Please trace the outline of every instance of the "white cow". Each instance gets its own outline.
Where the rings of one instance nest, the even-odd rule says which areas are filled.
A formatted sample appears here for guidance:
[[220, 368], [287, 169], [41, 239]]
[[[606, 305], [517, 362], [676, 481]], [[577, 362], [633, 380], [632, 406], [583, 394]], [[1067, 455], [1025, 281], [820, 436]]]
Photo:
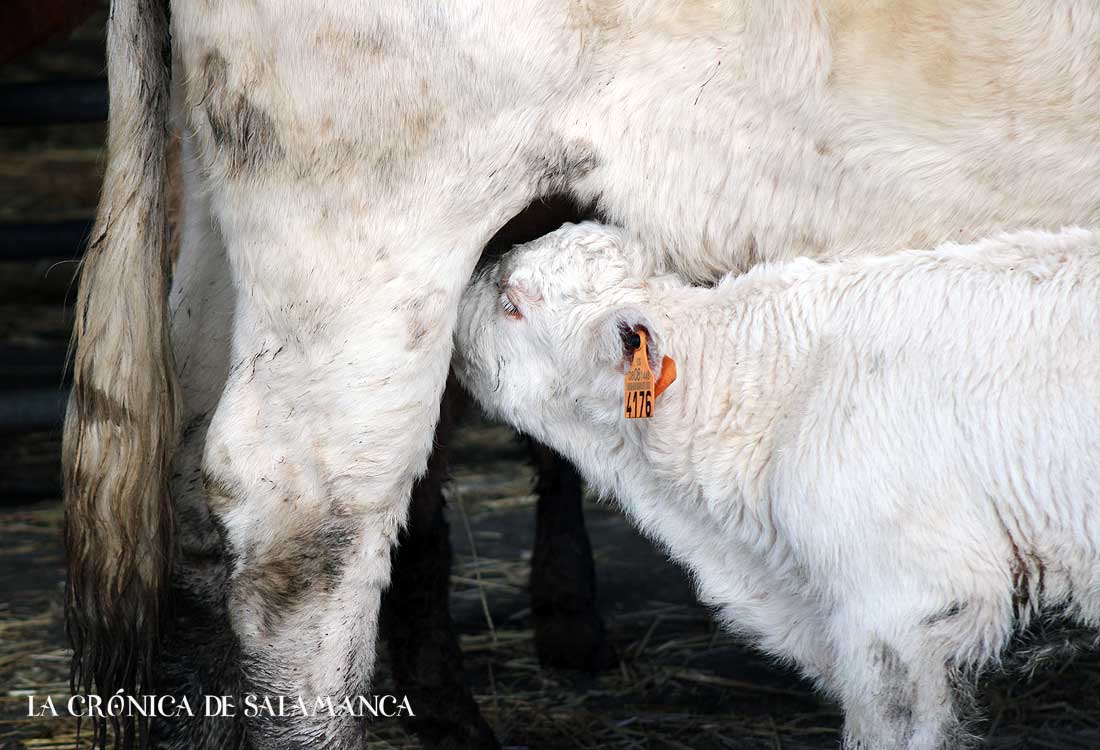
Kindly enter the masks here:
[[[792, 255], [840, 256], [972, 239], [1003, 229], [1100, 223], [1100, 9], [1090, 0], [1043, 6], [1018, 1], [678, 0], [397, 0], [377, 4], [339, 0], [175, 0], [168, 15], [164, 0], [114, 0], [109, 24], [110, 150], [98, 223], [85, 264], [77, 311], [74, 383], [65, 447], [70, 626], [78, 686], [104, 693], [153, 688], [169, 578], [188, 598], [175, 609], [179, 635], [227, 610], [232, 629], [214, 648], [176, 648], [181, 665], [214, 653], [212, 670], [239, 661], [231, 682], [245, 692], [324, 697], [366, 691], [374, 665], [380, 595], [390, 578], [390, 552], [406, 519], [410, 486], [426, 463], [448, 366], [458, 299], [488, 238], [525, 206], [551, 192], [567, 192], [643, 237], [685, 275], [701, 280]], [[273, 719], [244, 718], [253, 747], [358, 747], [360, 726], [351, 716]], [[182, 249], [169, 312], [168, 256], [163, 238], [164, 133], [170, 115], [185, 133]], [[179, 745], [212, 744], [206, 724]]]
[[[872, 750], [954, 750], [962, 745], [957, 696], [1034, 617], [1055, 614], [1090, 628], [1100, 627], [1100, 235], [1082, 230], [1013, 233], [977, 243], [827, 263], [806, 260], [763, 266], [704, 290], [667, 276], [639, 277], [639, 250], [620, 230], [584, 223], [567, 227], [517, 249], [474, 281], [460, 308], [455, 367], [459, 377], [486, 409], [570, 458], [593, 487], [619, 501], [631, 518], [693, 573], [702, 601], [715, 606], [727, 626], [752, 636], [767, 652], [790, 661], [841, 701], [845, 712], [845, 747]], [[637, 346], [628, 337], [646, 331], [649, 357], [657, 376], [671, 357], [679, 377], [654, 403], [652, 419], [624, 419], [624, 376]]]

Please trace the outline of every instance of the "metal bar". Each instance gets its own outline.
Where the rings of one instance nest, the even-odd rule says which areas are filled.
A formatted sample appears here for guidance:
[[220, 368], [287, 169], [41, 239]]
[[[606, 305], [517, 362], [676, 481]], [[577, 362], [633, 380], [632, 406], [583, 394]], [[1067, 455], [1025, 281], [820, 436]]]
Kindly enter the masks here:
[[0, 369], [23, 366], [40, 367], [50, 367], [59, 371], [65, 363], [67, 353], [65, 347], [55, 346], [47, 346], [25, 347], [0, 345]]
[[0, 85], [0, 126], [17, 126], [96, 122], [106, 121], [108, 112], [108, 94], [106, 80], [75, 80], [8, 84]]
[[93, 227], [93, 222], [89, 220], [66, 220], [47, 223], [0, 223], [0, 260], [20, 260], [55, 257], [60, 258], [74, 258], [82, 254]]
[[67, 384], [69, 374], [66, 368], [66, 350], [61, 348], [28, 348], [0, 346], [0, 391], [36, 389], [55, 385], [59, 388]]
[[0, 477], [0, 504], [16, 504], [21, 501], [60, 497], [62, 492], [60, 476], [61, 470], [59, 465], [55, 477], [27, 478], [15, 476]]
[[68, 394], [59, 388], [41, 388], [31, 390], [9, 391], [0, 394], [0, 433], [25, 432], [40, 430], [57, 429], [61, 427]]

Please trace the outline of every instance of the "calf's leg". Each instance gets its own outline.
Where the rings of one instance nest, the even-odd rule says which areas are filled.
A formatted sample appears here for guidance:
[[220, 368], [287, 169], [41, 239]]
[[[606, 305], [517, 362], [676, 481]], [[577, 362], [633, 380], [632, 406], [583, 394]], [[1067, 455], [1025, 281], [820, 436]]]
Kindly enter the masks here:
[[961, 704], [966, 702], [971, 686], [945, 662], [943, 649], [932, 648], [904, 635], [887, 637], [868, 629], [863, 631], [840, 630], [842, 642], [837, 645], [837, 688], [845, 713], [843, 744], [844, 750], [958, 750], [970, 746], [959, 716]]

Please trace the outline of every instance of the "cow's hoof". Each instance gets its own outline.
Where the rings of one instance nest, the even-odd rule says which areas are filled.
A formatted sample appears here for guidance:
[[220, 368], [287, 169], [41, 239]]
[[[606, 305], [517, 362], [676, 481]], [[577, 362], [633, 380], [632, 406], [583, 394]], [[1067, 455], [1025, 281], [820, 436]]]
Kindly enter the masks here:
[[540, 665], [546, 668], [575, 670], [592, 673], [610, 670], [618, 665], [618, 655], [607, 640], [602, 620], [594, 612], [570, 616], [562, 613], [555, 613], [542, 616], [534, 615], [535, 646]]

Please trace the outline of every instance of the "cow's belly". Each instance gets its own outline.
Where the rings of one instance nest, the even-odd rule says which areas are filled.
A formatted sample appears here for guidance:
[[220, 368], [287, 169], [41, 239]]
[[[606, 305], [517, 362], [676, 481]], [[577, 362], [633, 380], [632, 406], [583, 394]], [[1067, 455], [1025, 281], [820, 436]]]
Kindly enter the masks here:
[[576, 185], [583, 197], [596, 200], [609, 218], [647, 236], [650, 245], [663, 246], [675, 267], [703, 280], [766, 259], [887, 252], [902, 247], [930, 247], [946, 240], [969, 241], [1000, 231], [1031, 227], [1055, 230], [1068, 225], [1095, 225], [1100, 218], [1100, 52], [1095, 45], [1100, 13], [1088, 2], [1036, 19], [1033, 7], [1011, 3], [964, 4], [945, 1], [900, 4], [828, 2], [823, 9], [765, 2], [738, 12], [732, 4], [676, 27], [657, 17], [649, 28], [606, 41], [608, 63], [573, 104], [562, 126], [570, 135], [590, 142], [597, 166]]

